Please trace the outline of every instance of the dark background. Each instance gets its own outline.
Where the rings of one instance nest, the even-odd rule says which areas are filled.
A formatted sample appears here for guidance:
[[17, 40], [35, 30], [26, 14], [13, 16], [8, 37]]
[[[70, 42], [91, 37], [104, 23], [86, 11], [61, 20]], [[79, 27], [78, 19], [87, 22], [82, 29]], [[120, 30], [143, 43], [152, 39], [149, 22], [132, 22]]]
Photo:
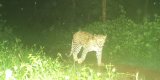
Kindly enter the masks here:
[[[71, 43], [71, 38], [73, 31], [75, 31], [79, 29], [79, 27], [83, 27], [83, 25], [98, 21], [101, 21], [102, 7], [102, 0], [0, 0], [0, 15], [1, 31], [2, 31], [6, 28], [4, 27], [11, 28], [11, 32], [19, 38], [27, 45], [39, 44], [43, 46], [46, 45], [51, 45], [46, 48], [51, 48], [48, 50], [55, 50], [51, 47], [57, 45], [58, 47], [58, 44], [63, 44], [68, 46], [66, 47], [70, 47], [70, 44], [67, 44], [60, 40], [65, 40]], [[117, 18], [122, 15], [124, 15], [132, 20], [136, 23], [141, 24], [146, 18], [151, 21], [154, 20], [155, 16], [159, 16], [160, 14], [160, 0], [107, 0], [106, 20], [112, 20]], [[59, 37], [63, 35], [68, 32], [71, 34], [69, 36], [65, 36], [61, 37]], [[59, 34], [59, 33], [63, 33], [64, 34]], [[66, 37], [70, 37], [70, 38], [66, 38]], [[52, 44], [50, 43], [55, 42]], [[53, 32], [48, 32], [51, 31]]]
[[[0, 3], [0, 12], [1, 16], [0, 18], [7, 20], [7, 23], [10, 25], [16, 25], [25, 26], [29, 29], [34, 29], [34, 27], [39, 28], [39, 30], [43, 29], [47, 29], [45, 28], [54, 24], [61, 24], [59, 25], [66, 24], [74, 24], [78, 25], [87, 23], [100, 20], [101, 14], [101, 6], [102, 0], [13, 0], [1, 0]], [[137, 22], [141, 21], [144, 16], [151, 18], [156, 15], [159, 15], [160, 11], [160, 1], [158, 0], [107, 0], [107, 20], [114, 19], [123, 14], [123, 10], [125, 11], [125, 15], [130, 18]], [[75, 7], [72, 5], [74, 4], [73, 1], [75, 1]]]

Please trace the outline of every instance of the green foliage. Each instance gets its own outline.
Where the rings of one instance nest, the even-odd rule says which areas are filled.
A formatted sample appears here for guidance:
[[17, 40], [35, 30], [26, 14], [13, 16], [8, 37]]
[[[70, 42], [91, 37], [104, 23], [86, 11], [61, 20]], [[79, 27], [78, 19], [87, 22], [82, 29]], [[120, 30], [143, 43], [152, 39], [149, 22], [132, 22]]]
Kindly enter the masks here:
[[[105, 70], [103, 72], [97, 71], [93, 68], [87, 65], [68, 64], [70, 63], [64, 59], [60, 53], [58, 53], [56, 60], [46, 56], [44, 50], [43, 52], [44, 47], [42, 47], [36, 48], [39, 46], [34, 45], [31, 47], [25, 47], [22, 43], [20, 39], [17, 39], [13, 41], [7, 40], [1, 40], [0, 43], [0, 76], [0, 80], [35, 80], [70, 80], [75, 80], [79, 79], [86, 80], [127, 80], [132, 77], [137, 78], [138, 77], [138, 73], [134, 74], [130, 74], [122, 73], [117, 72], [115, 67], [111, 64], [105, 66]], [[121, 17], [115, 20], [107, 21], [106, 23], [98, 22], [94, 22], [96, 23], [86, 25], [82, 30], [90, 32], [94, 34], [103, 34], [108, 36], [105, 46], [104, 45], [103, 59], [105, 58], [110, 62], [125, 63], [129, 64], [131, 63], [135, 65], [142, 66], [147, 66], [153, 68], [159, 68], [159, 62], [160, 58], [158, 53], [160, 48], [160, 36], [159, 38], [160, 30], [160, 18], [156, 17], [158, 18], [154, 21], [152, 22], [146, 20], [143, 24], [137, 24], [132, 21], [124, 16], [121, 16]], [[58, 34], [58, 30], [55, 35], [57, 39], [58, 40], [52, 39], [60, 43], [65, 43], [58, 48], [64, 48], [64, 44], [68, 42], [63, 39], [67, 39], [72, 37], [70, 35], [66, 35], [65, 36], [63, 31], [59, 32], [61, 34]], [[56, 47], [60, 45], [59, 44], [57, 45], [51, 45]], [[51, 31], [49, 36], [53, 36]], [[65, 32], [67, 34], [71, 34], [69, 32]], [[58, 36], [61, 35], [61, 37]], [[64, 50], [66, 49], [61, 49]]]
[[[107, 60], [108, 58], [111, 62], [112, 60], [110, 59], [115, 59], [124, 61], [128, 61], [128, 63], [132, 63], [130, 62], [137, 64], [137, 62], [139, 62], [138, 65], [144, 66], [142, 65], [153, 67], [154, 64], [159, 64], [158, 59], [159, 61], [160, 59], [158, 56], [159, 51], [160, 47], [160, 36], [159, 38], [160, 30], [160, 24], [159, 17], [157, 17], [155, 21], [151, 21], [153, 22], [147, 20], [142, 24], [138, 24], [133, 22], [133, 21], [122, 15], [122, 16], [114, 20], [107, 21], [106, 23], [98, 22], [93, 23], [88, 25], [83, 28], [83, 30], [97, 34], [102, 34], [107, 35], [108, 38], [107, 39], [106, 45], [104, 49], [104, 53], [108, 53], [110, 54], [105, 54], [103, 55], [108, 56]], [[147, 62], [148, 64], [145, 63]]]
[[0, 19], [0, 41], [7, 40], [13, 40], [15, 37], [12, 31], [13, 31], [11, 27], [12, 26], [7, 26], [6, 24], [6, 20], [4, 20]]
[[[82, 66], [74, 64], [75, 65], [69, 64], [65, 64], [65, 63], [61, 61], [64, 60], [59, 52], [57, 55], [57, 58], [55, 59], [50, 58], [45, 56], [43, 51], [43, 47], [41, 47], [37, 49], [35, 45], [31, 48], [24, 48], [23, 44], [22, 44], [20, 39], [16, 39], [15, 42], [10, 42], [6, 41], [0, 42], [0, 54], [1, 52], [0, 61], [0, 79], [3, 80], [78, 80], [99, 80], [106, 79], [111, 80], [109, 79], [116, 80], [117, 80], [115, 76], [115, 68], [113, 71], [112, 66], [108, 66], [106, 65], [107, 72], [104, 73], [104, 74], [101, 72], [99, 72], [87, 66]], [[110, 74], [111, 73], [113, 74]]]

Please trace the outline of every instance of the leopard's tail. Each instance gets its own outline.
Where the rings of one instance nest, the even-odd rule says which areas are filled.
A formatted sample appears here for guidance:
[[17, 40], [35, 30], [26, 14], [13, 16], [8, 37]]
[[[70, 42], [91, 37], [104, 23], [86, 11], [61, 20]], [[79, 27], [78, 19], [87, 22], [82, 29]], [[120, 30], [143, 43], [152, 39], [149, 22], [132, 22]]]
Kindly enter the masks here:
[[68, 57], [72, 56], [73, 52], [73, 46], [74, 44], [72, 39], [71, 50], [69, 56], [67, 53], [66, 56]]

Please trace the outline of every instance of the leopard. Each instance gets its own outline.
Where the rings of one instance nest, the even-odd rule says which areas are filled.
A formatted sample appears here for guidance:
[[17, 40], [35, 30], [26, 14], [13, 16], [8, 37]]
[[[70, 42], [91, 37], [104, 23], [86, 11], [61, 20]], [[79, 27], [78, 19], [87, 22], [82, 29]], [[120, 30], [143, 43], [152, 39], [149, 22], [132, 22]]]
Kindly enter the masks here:
[[[94, 34], [84, 31], [78, 31], [73, 34], [73, 35], [71, 47], [71, 51], [69, 55], [69, 56], [73, 55], [73, 59], [75, 63], [76, 62], [79, 64], [83, 63], [83, 62], [86, 58], [87, 53], [93, 51], [97, 52], [96, 53], [97, 61], [98, 66], [101, 66], [105, 64], [103, 63], [102, 62], [102, 52], [104, 44], [106, 41], [107, 35], [98, 34]], [[81, 52], [82, 52], [80, 57], [81, 58], [78, 58], [78, 54]], [[82, 48], [82, 51], [81, 50]]]

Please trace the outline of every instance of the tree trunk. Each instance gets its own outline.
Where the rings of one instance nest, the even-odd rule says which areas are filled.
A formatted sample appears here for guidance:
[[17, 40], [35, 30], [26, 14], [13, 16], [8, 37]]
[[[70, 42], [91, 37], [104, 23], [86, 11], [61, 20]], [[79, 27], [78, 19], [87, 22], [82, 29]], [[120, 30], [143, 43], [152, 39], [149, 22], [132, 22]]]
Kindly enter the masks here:
[[102, 0], [102, 22], [105, 22], [106, 20], [106, 0]]
[[72, 15], [72, 21], [75, 21], [76, 13], [76, 0], [72, 0], [72, 12], [73, 10]]
[[144, 11], [143, 20], [146, 20], [148, 15], [148, 8], [149, 0], [145, 0]]

